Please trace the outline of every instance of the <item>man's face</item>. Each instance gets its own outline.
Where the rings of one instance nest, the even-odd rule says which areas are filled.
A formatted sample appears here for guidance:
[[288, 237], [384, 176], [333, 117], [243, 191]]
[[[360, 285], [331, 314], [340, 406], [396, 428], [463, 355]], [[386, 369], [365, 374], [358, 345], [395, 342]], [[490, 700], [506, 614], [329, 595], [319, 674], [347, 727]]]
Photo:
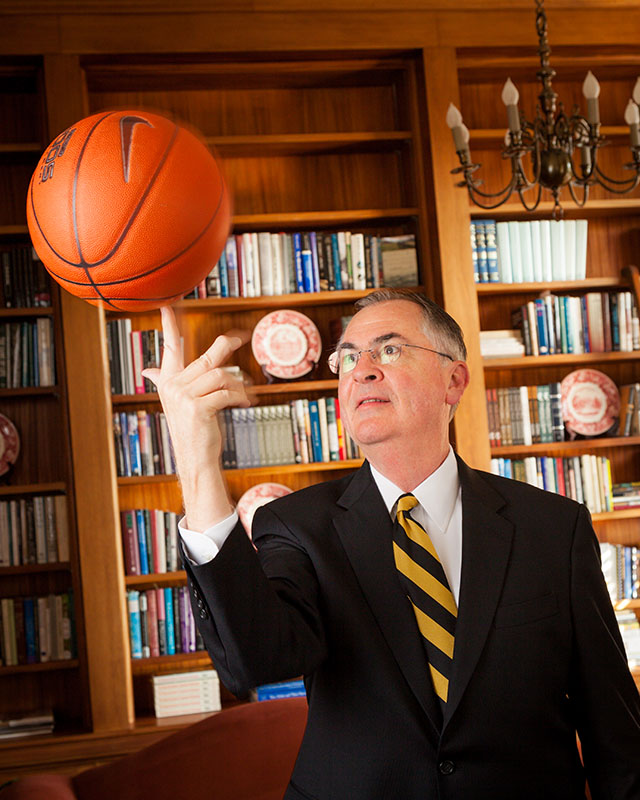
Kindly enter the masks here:
[[[394, 445], [399, 454], [415, 451], [416, 447], [441, 448], [448, 439], [448, 428], [451, 406], [458, 402], [468, 382], [467, 368], [463, 362], [446, 360], [432, 352], [413, 348], [402, 348], [400, 358], [392, 364], [384, 365], [372, 360], [370, 353], [363, 353], [353, 371], [340, 376], [339, 383], [340, 413], [347, 430], [368, 458], [382, 444]], [[342, 342], [355, 350], [366, 350], [384, 343], [417, 345], [428, 348], [440, 349], [424, 334], [422, 309], [413, 302], [402, 300], [392, 300], [367, 307], [356, 314], [347, 327]]]

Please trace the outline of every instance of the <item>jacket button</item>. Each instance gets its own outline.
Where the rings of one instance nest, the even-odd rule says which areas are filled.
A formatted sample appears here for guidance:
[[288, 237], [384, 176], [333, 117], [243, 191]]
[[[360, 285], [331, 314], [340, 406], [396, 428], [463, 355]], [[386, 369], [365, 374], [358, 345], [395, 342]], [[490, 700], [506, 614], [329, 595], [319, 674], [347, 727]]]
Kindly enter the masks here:
[[438, 766], [439, 771], [443, 775], [451, 775], [455, 769], [455, 765], [453, 761], [449, 760], [445, 760], [440, 762]]
[[201, 619], [206, 619], [208, 618], [208, 614], [207, 610], [203, 607], [199, 610], [198, 614]]

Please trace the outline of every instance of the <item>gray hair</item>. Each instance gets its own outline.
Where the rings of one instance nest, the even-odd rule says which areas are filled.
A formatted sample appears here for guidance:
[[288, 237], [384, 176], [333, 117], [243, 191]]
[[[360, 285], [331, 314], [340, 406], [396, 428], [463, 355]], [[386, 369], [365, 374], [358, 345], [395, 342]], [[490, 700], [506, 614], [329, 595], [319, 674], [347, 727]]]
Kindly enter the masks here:
[[439, 305], [424, 295], [414, 291], [390, 288], [381, 288], [357, 300], [354, 305], [357, 312], [377, 303], [399, 300], [409, 301], [420, 307], [423, 315], [424, 332], [438, 349], [449, 354], [456, 360], [466, 361], [467, 352], [462, 331], [457, 322]]

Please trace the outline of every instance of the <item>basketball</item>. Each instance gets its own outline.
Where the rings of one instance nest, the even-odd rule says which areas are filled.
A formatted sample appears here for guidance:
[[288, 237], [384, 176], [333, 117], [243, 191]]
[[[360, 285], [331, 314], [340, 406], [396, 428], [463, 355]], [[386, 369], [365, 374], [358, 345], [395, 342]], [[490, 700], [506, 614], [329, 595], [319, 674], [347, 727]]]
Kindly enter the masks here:
[[165, 306], [186, 295], [209, 274], [221, 253], [229, 233], [231, 218], [231, 201], [218, 161], [196, 135], [162, 115], [133, 110], [107, 111], [84, 118], [60, 134], [47, 148], [32, 176], [27, 195], [27, 223], [34, 248], [50, 275], [67, 291], [84, 300], [114, 310], [137, 311]]

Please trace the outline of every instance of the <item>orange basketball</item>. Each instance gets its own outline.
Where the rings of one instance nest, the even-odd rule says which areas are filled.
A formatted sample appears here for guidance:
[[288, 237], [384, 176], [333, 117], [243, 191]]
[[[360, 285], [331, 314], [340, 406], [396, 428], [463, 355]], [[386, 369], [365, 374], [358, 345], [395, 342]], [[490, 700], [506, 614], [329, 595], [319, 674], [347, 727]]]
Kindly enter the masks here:
[[52, 277], [69, 292], [89, 302], [117, 310], [143, 310], [167, 305], [191, 291], [210, 271], [220, 256], [230, 230], [231, 200], [218, 162], [196, 135], [163, 116], [133, 110], [100, 113], [83, 119], [59, 135], [44, 152], [32, 177], [27, 196], [28, 227], [35, 250]]

